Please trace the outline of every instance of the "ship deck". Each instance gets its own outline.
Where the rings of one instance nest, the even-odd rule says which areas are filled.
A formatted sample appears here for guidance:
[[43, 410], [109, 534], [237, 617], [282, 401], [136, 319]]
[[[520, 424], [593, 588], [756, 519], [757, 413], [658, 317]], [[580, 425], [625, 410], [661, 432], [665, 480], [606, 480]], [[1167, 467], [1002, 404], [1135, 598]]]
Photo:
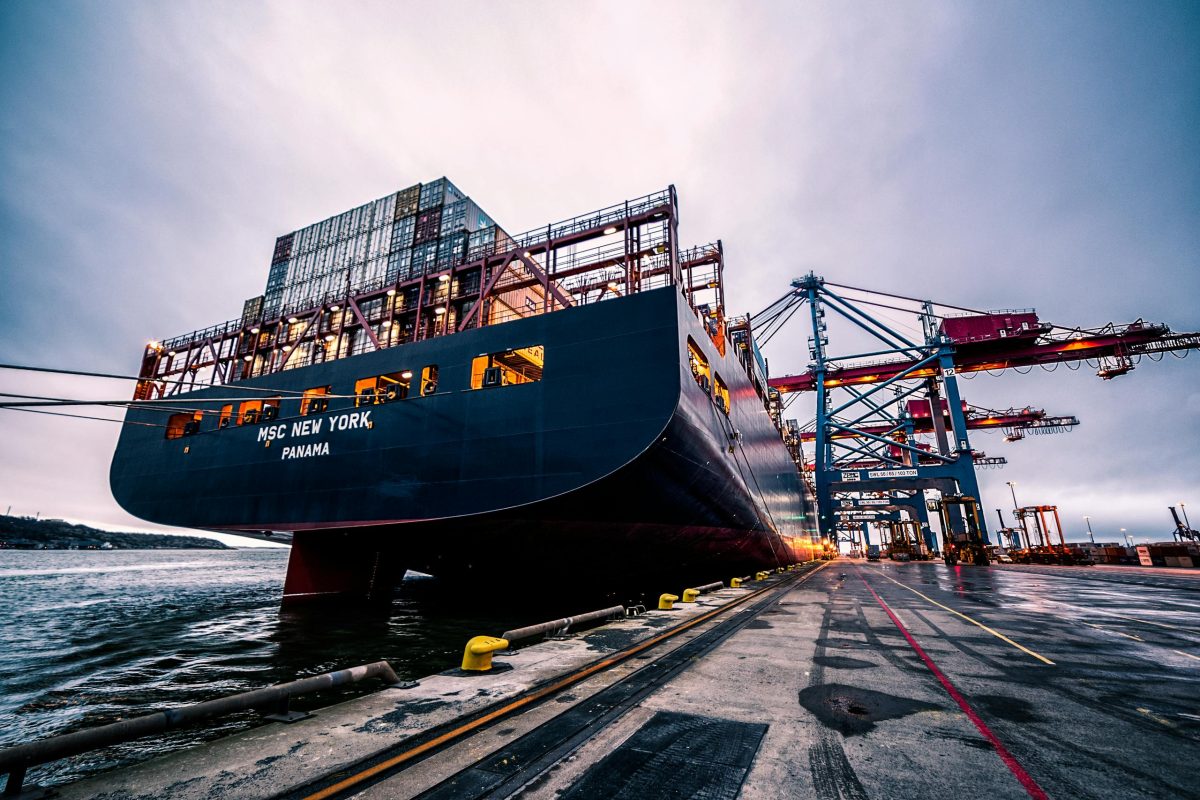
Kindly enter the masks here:
[[[61, 789], [61, 797], [274, 797], [624, 797], [685, 796], [764, 798], [942, 797], [965, 792], [993, 797], [1194, 797], [1194, 751], [1200, 728], [1194, 702], [1200, 674], [1200, 622], [1195, 606], [1200, 574], [1117, 568], [945, 567], [938, 563], [874, 564], [843, 560], [806, 567], [737, 589], [722, 589], [674, 612], [657, 612], [522, 649], [500, 659], [513, 669], [468, 678], [452, 670], [405, 689], [389, 689], [326, 709], [292, 726], [272, 725]], [[532, 702], [531, 691], [613, 662]]]

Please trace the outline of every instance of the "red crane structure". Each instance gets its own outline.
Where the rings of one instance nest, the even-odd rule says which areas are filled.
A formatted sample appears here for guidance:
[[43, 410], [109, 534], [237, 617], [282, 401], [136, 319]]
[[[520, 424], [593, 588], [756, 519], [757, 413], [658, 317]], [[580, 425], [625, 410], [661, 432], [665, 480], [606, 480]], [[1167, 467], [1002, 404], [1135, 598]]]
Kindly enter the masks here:
[[[805, 373], [769, 379], [776, 405], [783, 406], [799, 392], [813, 391], [817, 396], [815, 421], [804, 431], [794, 428], [797, 441], [815, 443], [812, 473], [822, 534], [838, 529], [838, 514], [855, 514], [863, 504], [883, 505], [893, 513], [908, 513], [928, 525], [923, 493], [927, 488], [942, 492], [943, 554], [949, 564], [963, 558], [986, 564], [987, 525], [977, 513], [979, 494], [975, 466], [1001, 463], [1003, 459], [987, 459], [970, 445], [969, 432], [991, 428], [1002, 430], [1010, 442], [1026, 434], [1065, 431], [1079, 422], [1073, 417], [1051, 417], [1029, 408], [994, 411], [969, 407], [960, 399], [957, 375], [1089, 363], [1104, 381], [1130, 372], [1145, 357], [1154, 360], [1200, 348], [1200, 333], [1175, 333], [1166, 325], [1143, 321], [1095, 328], [1065, 327], [1043, 322], [1032, 309], [989, 312], [829, 282], [812, 273], [794, 281], [788, 293], [751, 318], [733, 323], [753, 328], [763, 346], [799, 311], [806, 307], [811, 334], [808, 340], [811, 362]], [[869, 335], [881, 349], [839, 356], [829, 354], [828, 311]], [[874, 309], [903, 312], [922, 333], [915, 336]], [[933, 445], [914, 440], [915, 434], [933, 432]]]

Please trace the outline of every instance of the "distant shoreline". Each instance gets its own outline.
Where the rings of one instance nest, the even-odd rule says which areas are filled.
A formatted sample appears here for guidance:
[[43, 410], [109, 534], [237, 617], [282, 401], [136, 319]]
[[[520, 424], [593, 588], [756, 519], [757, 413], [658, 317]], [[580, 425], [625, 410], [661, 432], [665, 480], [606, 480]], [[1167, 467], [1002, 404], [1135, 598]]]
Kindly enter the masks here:
[[37, 519], [29, 517], [0, 516], [0, 550], [43, 551], [97, 551], [178, 549], [183, 550], [228, 550], [239, 549], [214, 539], [198, 536], [128, 532], [112, 532], [55, 519]]

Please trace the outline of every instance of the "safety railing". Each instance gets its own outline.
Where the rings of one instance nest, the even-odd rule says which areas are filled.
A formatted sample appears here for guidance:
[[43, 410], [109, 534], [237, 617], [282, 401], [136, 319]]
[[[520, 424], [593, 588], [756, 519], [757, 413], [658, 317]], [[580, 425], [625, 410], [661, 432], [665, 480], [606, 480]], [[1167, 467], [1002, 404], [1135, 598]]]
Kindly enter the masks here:
[[8, 776], [3, 795], [10, 796], [19, 794], [29, 768], [214, 717], [247, 710], [267, 710], [266, 719], [289, 722], [308, 716], [304, 713], [291, 711], [289, 705], [292, 698], [346, 685], [377, 677], [390, 686], [405, 687], [387, 661], [377, 662], [336, 671], [178, 708], [172, 708], [90, 729], [64, 734], [33, 742], [0, 749], [0, 773]]

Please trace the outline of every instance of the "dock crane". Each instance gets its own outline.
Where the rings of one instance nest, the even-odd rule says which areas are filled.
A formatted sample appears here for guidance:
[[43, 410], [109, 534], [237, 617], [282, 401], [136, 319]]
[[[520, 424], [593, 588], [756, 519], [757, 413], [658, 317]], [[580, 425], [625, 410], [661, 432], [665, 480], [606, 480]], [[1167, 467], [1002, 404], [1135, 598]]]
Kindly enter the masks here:
[[[970, 445], [969, 431], [985, 428], [978, 416], [973, 421], [959, 394], [958, 375], [1089, 362], [1104, 381], [1129, 372], [1144, 358], [1159, 360], [1168, 353], [1183, 356], [1200, 346], [1200, 333], [1175, 333], [1166, 325], [1139, 320], [1125, 325], [1110, 324], [1097, 328], [1070, 328], [1043, 322], [1033, 309], [990, 312], [830, 282], [812, 273], [793, 281], [787, 293], [755, 315], [731, 321], [731, 326], [752, 329], [763, 347], [803, 308], [811, 331], [808, 341], [811, 363], [804, 373], [769, 379], [769, 386], [782, 406], [800, 392], [816, 393], [816, 416], [808, 436], [799, 437], [816, 445], [812, 468], [821, 532], [834, 530], [834, 508], [874, 492], [887, 492], [917, 506], [917, 497], [929, 488], [957, 501], [940, 504], [948, 541], [965, 543], [973, 561], [976, 541], [988, 544], [986, 524], [978, 511], [979, 491], [975, 468], [987, 462]], [[841, 355], [830, 354], [827, 317], [830, 311], [879, 343], [875, 351]], [[1073, 417], [1030, 419], [1019, 416], [1011, 425], [995, 424], [1013, 442], [1030, 433], [1066, 430], [1078, 423]], [[922, 335], [908, 334], [879, 319], [878, 308], [905, 313], [917, 321]], [[924, 404], [935, 445], [913, 442], [917, 423], [909, 410], [909, 403]]]

